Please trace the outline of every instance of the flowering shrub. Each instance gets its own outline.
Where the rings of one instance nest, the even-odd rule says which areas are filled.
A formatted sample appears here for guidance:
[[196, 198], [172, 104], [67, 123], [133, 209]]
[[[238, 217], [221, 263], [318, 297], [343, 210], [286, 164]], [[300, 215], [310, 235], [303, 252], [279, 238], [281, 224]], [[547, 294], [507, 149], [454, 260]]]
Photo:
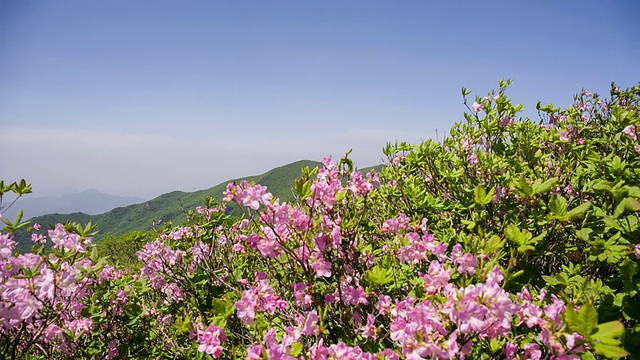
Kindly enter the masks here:
[[464, 123], [456, 124], [451, 130], [451, 136], [441, 145], [430, 140], [418, 145], [400, 144], [388, 145], [385, 151], [391, 163], [380, 176], [388, 180], [378, 191], [397, 212], [429, 219], [434, 235], [446, 242], [460, 243], [471, 252], [489, 254], [496, 252], [511, 275], [509, 290], [513, 292], [526, 283], [540, 288], [546, 287], [561, 298], [576, 305], [592, 303], [597, 306], [600, 321], [623, 320], [626, 324], [625, 347], [633, 353], [640, 354], [639, 313], [637, 258], [631, 251], [638, 247], [639, 174], [640, 170], [638, 138], [633, 136], [640, 121], [638, 113], [640, 88], [636, 87], [623, 91], [613, 84], [609, 101], [603, 101], [599, 95], [584, 91], [577, 95], [573, 105], [564, 110], [538, 104], [540, 120], [537, 124], [527, 119], [516, 119], [516, 113], [522, 106], [514, 106], [505, 96], [506, 82], [502, 82], [499, 90], [475, 101], [483, 107], [473, 106]]
[[[225, 206], [205, 198], [205, 206], [188, 213], [189, 222], [178, 227], [169, 226], [137, 252], [137, 266], [125, 268], [107, 264], [90, 242], [91, 229], [60, 225], [45, 234], [33, 225], [34, 254], [15, 254], [12, 229], [26, 224], [8, 223], [8, 232], [0, 236], [0, 347], [7, 358], [96, 358], [401, 359], [566, 359], [621, 358], [636, 348], [638, 243], [638, 124], [638, 87], [623, 92], [615, 88], [608, 102], [584, 91], [573, 106], [564, 110], [540, 106], [541, 123], [515, 118], [518, 110], [505, 96], [506, 83], [502, 83], [498, 92], [475, 100], [464, 123], [456, 124], [443, 145], [430, 140], [415, 146], [403, 143], [386, 147], [389, 164], [380, 174], [356, 172], [348, 157], [335, 162], [325, 157], [322, 169], [303, 169], [303, 175], [295, 184], [297, 203], [280, 202], [262, 185], [244, 182], [228, 184], [223, 200], [241, 205], [246, 215], [238, 219], [226, 215]], [[51, 241], [54, 249], [45, 255], [42, 244]]]

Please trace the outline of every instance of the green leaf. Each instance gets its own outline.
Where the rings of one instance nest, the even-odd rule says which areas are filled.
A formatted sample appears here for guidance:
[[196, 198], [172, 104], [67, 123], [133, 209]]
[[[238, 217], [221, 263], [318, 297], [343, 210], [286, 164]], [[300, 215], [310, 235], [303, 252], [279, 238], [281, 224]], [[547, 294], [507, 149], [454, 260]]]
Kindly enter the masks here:
[[500, 350], [503, 346], [502, 342], [494, 338], [491, 338], [490, 341], [490, 347], [492, 352], [496, 352]]
[[[635, 290], [637, 287], [636, 283], [633, 279], [636, 272], [636, 266], [635, 262], [629, 260], [631, 259], [626, 259], [620, 266], [620, 272], [622, 279], [624, 285], [627, 290]], [[622, 293], [618, 295], [623, 295]]]
[[627, 205], [628, 198], [625, 198], [621, 200], [616, 207], [613, 214], [613, 218], [617, 218], [625, 212]]
[[526, 236], [517, 226], [513, 224], [510, 224], [505, 227], [504, 233], [505, 237], [516, 244], [521, 245], [525, 243], [526, 241]]
[[603, 180], [596, 180], [591, 183], [591, 188], [594, 190], [611, 190], [611, 184], [609, 181]]
[[535, 247], [531, 245], [527, 244], [523, 244], [518, 247], [517, 250], [520, 253], [524, 253], [531, 250], [535, 250]]
[[533, 189], [531, 185], [529, 183], [526, 178], [523, 177], [522, 176], [516, 184], [516, 187], [523, 196], [531, 196], [533, 193]]
[[635, 186], [630, 186], [626, 189], [628, 189], [628, 194], [630, 197], [639, 198], [640, 198], [640, 188]]
[[586, 242], [589, 241], [590, 237], [590, 234], [594, 231], [590, 228], [583, 228], [576, 232], [576, 236], [581, 240]]
[[225, 315], [229, 313], [230, 308], [234, 307], [223, 300], [217, 299], [216, 299], [212, 301], [211, 308], [211, 313], [215, 315]]
[[589, 302], [589, 303], [583, 305], [578, 314], [579, 326], [584, 332], [580, 334], [586, 338], [590, 337], [592, 332], [598, 325], [598, 314], [593, 304]]
[[561, 217], [565, 215], [567, 211], [568, 206], [567, 201], [565, 198], [559, 195], [553, 195], [549, 201], [549, 205], [548, 203], [549, 208], [553, 215], [557, 217]]
[[296, 192], [301, 201], [309, 197], [313, 194], [311, 190], [312, 181], [308, 180], [303, 179], [305, 178], [299, 178], [301, 179], [296, 179], [295, 182]]
[[303, 345], [302, 344], [298, 342], [294, 342], [291, 346], [291, 356], [296, 357], [297, 357], [301, 354], [303, 349]]
[[464, 219], [461, 219], [461, 223], [466, 226], [466, 227], [468, 230], [472, 230], [477, 225], [476, 222]]
[[379, 286], [387, 284], [393, 281], [393, 271], [390, 269], [386, 269], [381, 266], [377, 265], [370, 269], [367, 273], [367, 279], [371, 284]]
[[602, 355], [612, 359], [616, 359], [627, 356], [630, 354], [618, 346], [614, 345], [598, 343], [594, 343], [594, 347], [597, 352]]
[[[528, 243], [533, 245], [537, 244], [540, 240], [544, 239], [547, 235], [547, 231], [545, 229], [544, 231], [535, 237], [528, 239]], [[530, 235], [526, 237], [529, 238], [530, 236]]]
[[479, 205], [483, 206], [490, 203], [493, 199], [495, 190], [492, 187], [488, 193], [487, 193], [484, 187], [480, 185], [479, 185], [475, 188], [474, 193], [474, 202]]
[[23, 217], [23, 211], [24, 210], [20, 209], [17, 214], [14, 223], [15, 225], [19, 224]]
[[221, 316], [216, 316], [211, 321], [214, 326], [218, 326], [222, 328], [225, 328], [227, 324], [227, 317]]
[[179, 318], [176, 321], [176, 328], [181, 332], [185, 332], [183, 333], [189, 332], [192, 328], [191, 320], [189, 316], [187, 315], [183, 320]]
[[626, 210], [632, 212], [636, 212], [640, 211], [640, 202], [637, 201], [639, 200], [629, 197], [631, 198], [627, 198], [626, 206]]
[[590, 209], [591, 205], [591, 203], [590, 202], [586, 202], [568, 212], [563, 216], [563, 220], [577, 220], [583, 218], [586, 212]]
[[619, 321], [612, 321], [604, 323], [598, 325], [597, 330], [595, 334], [591, 337], [596, 340], [601, 340], [607, 338], [616, 338], [621, 336], [624, 332], [624, 325]]
[[572, 330], [577, 331], [577, 330], [579, 326], [579, 321], [578, 314], [575, 310], [572, 304], [568, 303], [565, 309], [564, 316], [564, 320], [567, 324]]
[[533, 187], [533, 191], [534, 195], [542, 194], [547, 192], [554, 188], [557, 184], [558, 182], [558, 178], [557, 177], [553, 177], [540, 184], [539, 180], [534, 183]]
[[542, 275], [543, 280], [545, 280], [546, 284], [550, 285], [549, 286], [559, 285], [562, 283], [554, 277], [546, 275]]

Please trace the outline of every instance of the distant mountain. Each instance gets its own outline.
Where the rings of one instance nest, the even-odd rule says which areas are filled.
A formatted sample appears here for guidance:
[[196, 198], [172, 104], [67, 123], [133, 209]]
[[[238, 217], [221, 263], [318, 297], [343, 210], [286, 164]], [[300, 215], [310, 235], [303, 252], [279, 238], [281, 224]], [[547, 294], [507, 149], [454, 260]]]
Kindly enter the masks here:
[[136, 197], [108, 195], [94, 189], [90, 189], [77, 193], [60, 196], [44, 197], [30, 197], [31, 194], [25, 195], [21, 198], [9, 209], [3, 213], [3, 216], [11, 220], [15, 219], [15, 217], [19, 209], [23, 209], [23, 219], [27, 219], [46, 214], [68, 214], [80, 212], [90, 215], [95, 215], [107, 212], [115, 208], [144, 202], [146, 199]]
[[[99, 233], [95, 240], [100, 241], [105, 235], [118, 235], [133, 231], [151, 231], [153, 222], [171, 222], [175, 224], [183, 223], [186, 219], [185, 211], [203, 205], [202, 201], [204, 197], [211, 196], [221, 201], [223, 192], [231, 179], [208, 189], [192, 192], [175, 191], [161, 195], [149, 201], [124, 207], [115, 208], [105, 213], [97, 215], [88, 215], [83, 213], [61, 214], [49, 214], [35, 217], [31, 219], [32, 223], [40, 223], [44, 229], [57, 223], [74, 222], [84, 224], [90, 221], [97, 225], [96, 229]], [[323, 166], [319, 161], [302, 160], [273, 169], [261, 175], [253, 176], [237, 179], [236, 181], [246, 180], [255, 182], [267, 187], [269, 192], [283, 201], [291, 202], [295, 199], [294, 190], [294, 180], [302, 175], [301, 169], [305, 167], [313, 168]], [[22, 252], [29, 251], [32, 245], [26, 232], [19, 232], [16, 236], [18, 247]], [[234, 204], [229, 204], [231, 214], [240, 214], [240, 209]], [[374, 167], [378, 172], [382, 166], [376, 166], [359, 170], [366, 173]]]

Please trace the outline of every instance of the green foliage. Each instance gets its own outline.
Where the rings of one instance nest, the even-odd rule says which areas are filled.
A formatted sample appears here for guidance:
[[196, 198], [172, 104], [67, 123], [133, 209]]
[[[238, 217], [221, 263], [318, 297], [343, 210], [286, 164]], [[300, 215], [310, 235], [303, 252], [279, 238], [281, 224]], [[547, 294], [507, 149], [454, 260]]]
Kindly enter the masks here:
[[142, 265], [137, 258], [136, 252], [140, 250], [146, 243], [153, 240], [158, 234], [152, 231], [144, 233], [137, 231], [132, 232], [117, 236], [113, 235], [108, 235], [98, 243], [97, 248], [102, 256], [108, 257], [110, 263], [121, 268], [133, 270], [138, 270]]
[[568, 306], [564, 315], [564, 319], [570, 329], [581, 335], [593, 348], [596, 352], [609, 358], [621, 358], [630, 354], [620, 347], [621, 341], [618, 339], [624, 334], [624, 325], [619, 321], [612, 321], [605, 323], [598, 324], [598, 312], [592, 303], [588, 302], [577, 312], [572, 306]]
[[[629, 309], [640, 300], [638, 293], [639, 276], [633, 246], [640, 243], [640, 155], [640, 145], [635, 135], [639, 121], [640, 86], [622, 91], [612, 84], [610, 101], [603, 101], [598, 94], [583, 92], [575, 96], [575, 104], [565, 109], [538, 104], [540, 118], [538, 122], [516, 117], [522, 105], [514, 105], [505, 95], [507, 82], [501, 82], [499, 89], [476, 99], [482, 110], [477, 112], [470, 107], [465, 122], [454, 124], [449, 136], [441, 143], [430, 140], [414, 145], [403, 143], [388, 144], [384, 151], [392, 165], [381, 171], [381, 178], [392, 185], [381, 187], [379, 193], [389, 204], [394, 214], [404, 213], [413, 218], [426, 217], [429, 221], [429, 229], [438, 238], [451, 244], [462, 243], [467, 251], [495, 253], [495, 259], [512, 273], [521, 275], [509, 283], [516, 288], [528, 283], [549, 287], [568, 299], [597, 308], [602, 321], [623, 320], [630, 328], [624, 339], [640, 338], [640, 314]], [[610, 357], [622, 356], [609, 341], [594, 342], [596, 351]], [[496, 238], [508, 240], [500, 252], [490, 245]], [[630, 341], [625, 344], [630, 353], [639, 353], [640, 349]], [[470, 92], [463, 88], [465, 103]], [[478, 239], [471, 242], [462, 239]]]
[[[31, 184], [28, 184], [25, 179], [22, 179], [18, 182], [14, 182], [10, 184], [5, 184], [4, 180], [0, 180], [0, 217], [2, 212], [12, 207], [19, 198], [24, 195], [32, 192], [32, 188]], [[0, 219], [5, 225], [5, 230], [14, 233], [29, 226], [30, 222], [22, 222], [23, 213], [20, 209], [17, 214], [16, 218], [13, 222], [1, 216]], [[3, 205], [3, 196], [9, 193], [13, 193], [17, 197], [8, 205]]]

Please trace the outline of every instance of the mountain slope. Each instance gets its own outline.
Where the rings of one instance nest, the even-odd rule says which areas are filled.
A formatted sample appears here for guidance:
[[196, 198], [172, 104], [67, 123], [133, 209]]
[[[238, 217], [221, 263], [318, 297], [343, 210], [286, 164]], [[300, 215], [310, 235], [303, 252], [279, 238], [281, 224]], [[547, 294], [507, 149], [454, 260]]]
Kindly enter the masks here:
[[[43, 230], [56, 223], [77, 222], [83, 224], [91, 221], [99, 232], [96, 238], [98, 241], [107, 234], [117, 235], [133, 231], [146, 231], [152, 229], [153, 221], [172, 222], [178, 224], [186, 220], [185, 211], [202, 205], [202, 199], [207, 196], [213, 197], [220, 201], [227, 184], [233, 180], [229, 180], [208, 189], [192, 192], [175, 191], [161, 195], [149, 201], [124, 207], [119, 207], [105, 213], [97, 215], [88, 215], [83, 213], [61, 214], [50, 214], [34, 217], [29, 221], [43, 225]], [[322, 165], [321, 163], [308, 160], [302, 160], [270, 170], [264, 174], [237, 179], [237, 181], [245, 180], [254, 181], [268, 187], [269, 191], [286, 201], [293, 201], [293, 195], [294, 179], [301, 176], [301, 169], [306, 166], [311, 168]], [[29, 249], [32, 245], [26, 232], [19, 232], [16, 236], [20, 248], [23, 252]], [[238, 209], [231, 208], [233, 213], [239, 213]], [[18, 202], [13, 206], [18, 208], [22, 205]]]
[[[202, 205], [202, 199], [208, 196], [213, 197], [220, 201], [227, 184], [233, 180], [229, 180], [208, 189], [192, 192], [175, 191], [161, 195], [147, 202], [116, 208], [100, 215], [89, 215], [81, 213], [65, 214], [51, 214], [40, 216], [30, 219], [33, 223], [40, 223], [44, 229], [57, 223], [74, 222], [84, 224], [91, 221], [99, 232], [95, 239], [99, 241], [106, 235], [118, 235], [133, 231], [146, 231], [152, 229], [152, 224], [158, 220], [180, 224], [186, 220], [185, 211]], [[272, 194], [283, 201], [292, 202], [294, 198], [294, 179], [301, 177], [301, 168], [306, 167], [312, 168], [323, 166], [319, 161], [302, 160], [270, 170], [264, 174], [237, 179], [236, 181], [253, 181], [267, 187]], [[28, 251], [32, 245], [26, 232], [15, 234], [22, 252]], [[233, 204], [229, 204], [231, 214], [239, 214], [240, 210]], [[367, 172], [374, 168], [379, 171], [381, 166], [363, 168], [359, 171]]]
[[28, 194], [18, 200], [15, 206], [14, 206], [2, 214], [7, 218], [13, 220], [18, 212], [18, 207], [23, 210], [23, 218], [28, 219], [37, 216], [54, 213], [63, 214], [69, 214], [79, 212], [91, 215], [101, 214], [115, 208], [145, 202], [145, 199], [137, 197], [121, 196], [117, 196], [105, 194], [93, 189], [82, 191], [83, 192], [60, 196], [40, 197], [31, 197], [32, 194]]

